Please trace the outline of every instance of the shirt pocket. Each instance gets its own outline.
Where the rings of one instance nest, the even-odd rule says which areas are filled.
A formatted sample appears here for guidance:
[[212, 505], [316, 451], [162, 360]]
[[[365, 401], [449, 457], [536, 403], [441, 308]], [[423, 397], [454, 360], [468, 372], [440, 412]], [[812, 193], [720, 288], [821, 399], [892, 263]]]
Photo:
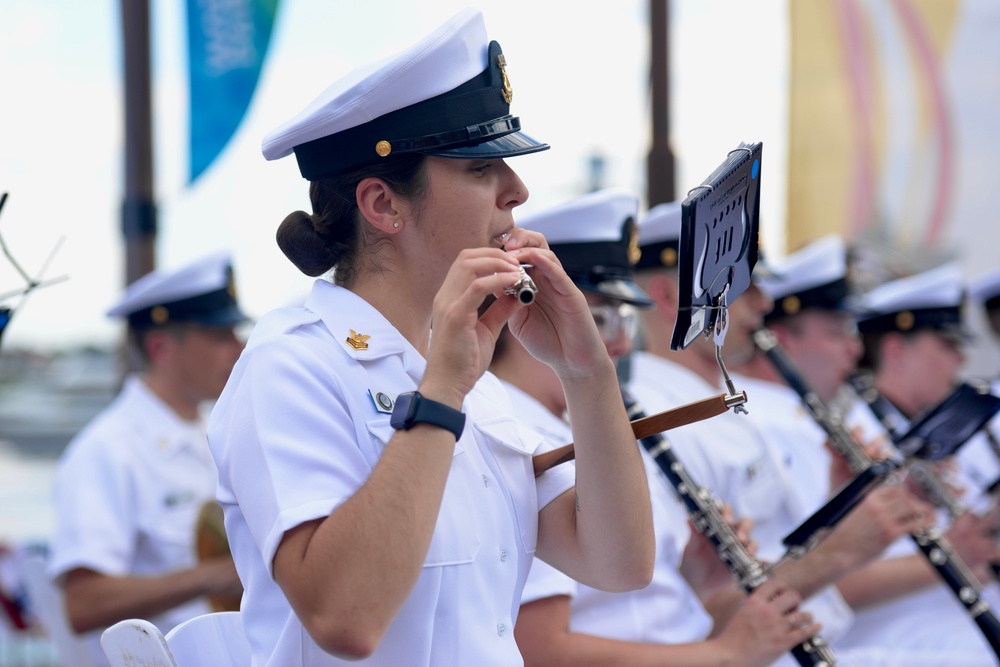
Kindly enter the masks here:
[[532, 464], [532, 455], [542, 443], [541, 436], [537, 436], [537, 440], [530, 442], [525, 440], [525, 431], [519, 428], [516, 422], [508, 418], [501, 418], [490, 420], [478, 420], [472, 424], [476, 439], [486, 444], [496, 463], [497, 473], [503, 480], [509, 492], [517, 525], [525, 550], [532, 554], [536, 549], [538, 525], [538, 504], [537, 491]]
[[761, 517], [776, 517], [781, 512], [783, 483], [764, 455], [747, 463], [742, 473], [734, 499], [734, 509], [740, 516]]
[[[477, 505], [474, 501], [463, 465], [464, 459], [468, 456], [460, 442], [456, 442], [451, 466], [445, 488], [441, 506], [427, 555], [423, 567], [433, 567], [471, 563], [475, 558], [482, 543], [475, 509]], [[395, 432], [389, 423], [389, 418], [367, 421], [368, 429], [380, 454]]]

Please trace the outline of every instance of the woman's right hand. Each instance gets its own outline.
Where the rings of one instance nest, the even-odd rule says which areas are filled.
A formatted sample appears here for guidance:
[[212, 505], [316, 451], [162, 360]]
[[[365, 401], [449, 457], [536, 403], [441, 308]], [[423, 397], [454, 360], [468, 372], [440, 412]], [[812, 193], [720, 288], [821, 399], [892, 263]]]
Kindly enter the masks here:
[[464, 398], [490, 365], [496, 340], [510, 314], [523, 305], [516, 299], [501, 299], [491, 307], [489, 316], [479, 317], [478, 309], [487, 297], [498, 293], [518, 280], [520, 275], [519, 264], [516, 258], [496, 248], [464, 249], [452, 265], [434, 300], [432, 329], [425, 373], [420, 386], [421, 393], [460, 410]]
[[802, 597], [796, 591], [773, 579], [764, 583], [748, 596], [720, 634], [710, 641], [717, 645], [721, 654], [733, 658], [727, 663], [744, 667], [763, 667], [772, 663], [784, 653], [819, 633], [821, 626], [814, 622], [811, 613], [797, 609]]

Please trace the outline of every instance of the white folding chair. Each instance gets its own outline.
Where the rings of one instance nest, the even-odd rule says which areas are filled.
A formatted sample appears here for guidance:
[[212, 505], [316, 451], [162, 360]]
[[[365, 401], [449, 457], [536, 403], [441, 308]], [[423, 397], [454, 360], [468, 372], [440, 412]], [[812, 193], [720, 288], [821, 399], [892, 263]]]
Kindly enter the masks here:
[[106, 629], [102, 634], [100, 640], [101, 647], [112, 667], [178, 667], [163, 635], [155, 625], [143, 619], [129, 619], [118, 622]]
[[96, 650], [71, 629], [66, 615], [63, 591], [49, 579], [44, 559], [36, 555], [25, 555], [18, 558], [19, 569], [26, 589], [30, 608], [42, 622], [60, 657], [63, 665], [71, 665], [83, 667], [98, 667], [91, 651]]
[[248, 667], [251, 663], [251, 649], [242, 628], [239, 611], [225, 611], [206, 614], [190, 619], [180, 624], [167, 633], [166, 641], [178, 667]]

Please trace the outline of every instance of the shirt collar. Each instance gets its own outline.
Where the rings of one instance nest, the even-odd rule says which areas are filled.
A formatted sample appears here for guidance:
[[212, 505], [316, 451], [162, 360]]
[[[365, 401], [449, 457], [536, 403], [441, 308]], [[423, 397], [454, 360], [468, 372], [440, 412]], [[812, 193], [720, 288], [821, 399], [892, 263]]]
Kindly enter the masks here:
[[142, 416], [137, 422], [137, 427], [147, 435], [146, 440], [154, 445], [157, 451], [169, 454], [187, 447], [193, 447], [204, 441], [205, 421], [203, 416], [194, 421], [183, 420], [147, 386], [139, 374], [126, 376], [122, 391], [129, 414]]
[[375, 307], [353, 292], [324, 280], [317, 280], [304, 306], [319, 317], [344, 351], [351, 357], [362, 362], [378, 360], [393, 355], [401, 356], [407, 373], [417, 381], [422, 377], [427, 361]]

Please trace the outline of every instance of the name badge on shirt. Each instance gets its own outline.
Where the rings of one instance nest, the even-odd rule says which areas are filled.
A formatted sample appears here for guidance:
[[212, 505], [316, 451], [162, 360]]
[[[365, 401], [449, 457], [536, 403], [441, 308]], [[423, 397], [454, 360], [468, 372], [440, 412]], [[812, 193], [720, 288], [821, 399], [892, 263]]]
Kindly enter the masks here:
[[394, 406], [396, 395], [386, 392], [369, 389], [368, 392], [374, 404], [376, 410], [381, 413], [391, 414]]
[[183, 504], [189, 503], [195, 500], [195, 493], [189, 489], [184, 491], [178, 491], [167, 494], [164, 498], [164, 507], [174, 507]]

